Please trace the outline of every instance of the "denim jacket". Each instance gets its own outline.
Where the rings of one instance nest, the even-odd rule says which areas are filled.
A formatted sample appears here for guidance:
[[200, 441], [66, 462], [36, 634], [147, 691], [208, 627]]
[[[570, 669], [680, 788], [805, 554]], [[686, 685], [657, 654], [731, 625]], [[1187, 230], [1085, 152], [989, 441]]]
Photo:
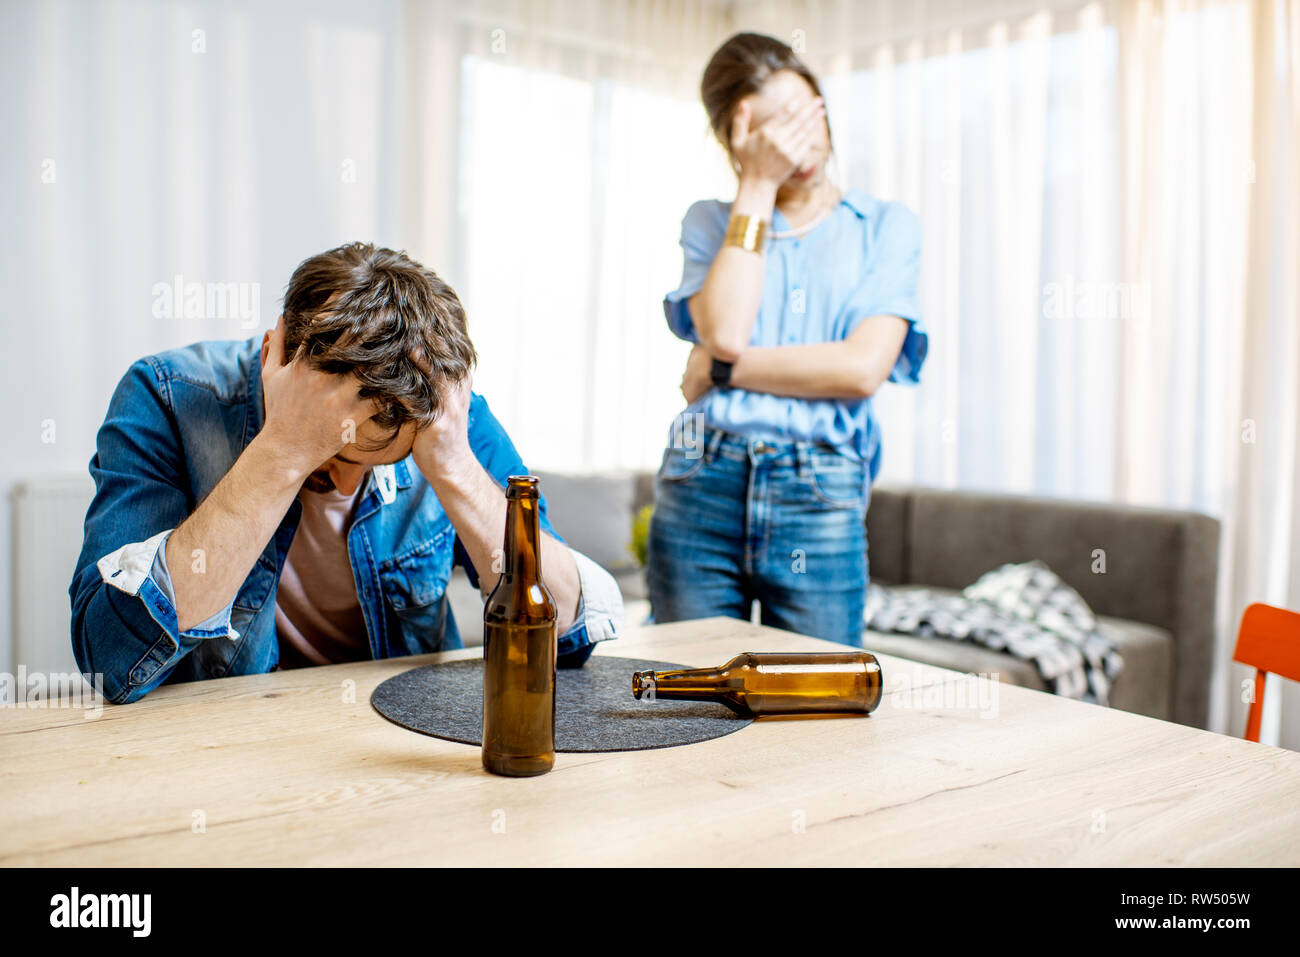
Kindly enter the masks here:
[[[164, 553], [167, 537], [217, 485], [264, 424], [259, 338], [245, 341], [205, 342], [143, 358], [132, 365], [115, 390], [89, 467], [97, 489], [85, 520], [83, 546], [70, 589], [72, 646], [82, 672], [102, 675], [105, 696], [114, 703], [134, 702], [160, 684], [268, 672], [279, 662], [274, 603], [278, 581], [302, 511], [297, 498], [225, 610], [187, 631], [180, 631]], [[432, 488], [409, 457], [393, 465], [374, 467], [367, 477], [346, 541], [373, 659], [388, 658], [464, 647], [445, 592], [454, 564], [460, 564], [477, 587], [478, 575]], [[583, 588], [578, 617], [557, 642], [562, 664], [582, 664], [595, 642], [617, 637], [623, 618], [622, 599], [612, 576], [580, 553], [573, 552]], [[468, 415], [469, 443], [483, 467], [504, 487], [507, 476], [527, 471], [509, 438], [480, 395], [473, 395]], [[559, 539], [547, 516], [544, 496], [540, 508], [540, 526]]]

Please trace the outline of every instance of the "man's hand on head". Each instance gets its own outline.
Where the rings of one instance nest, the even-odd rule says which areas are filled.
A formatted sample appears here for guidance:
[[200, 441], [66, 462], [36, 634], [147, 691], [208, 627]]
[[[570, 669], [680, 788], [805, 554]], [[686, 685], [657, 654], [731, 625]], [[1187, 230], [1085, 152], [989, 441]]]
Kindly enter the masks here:
[[356, 439], [357, 431], [376, 412], [373, 400], [359, 398], [359, 384], [354, 376], [331, 374], [312, 368], [303, 356], [297, 354], [286, 364], [284, 360], [284, 321], [282, 316], [263, 343], [264, 358], [261, 375], [266, 415], [263, 433], [273, 444], [282, 463], [305, 477]]
[[436, 419], [417, 433], [412, 450], [416, 465], [431, 483], [457, 469], [478, 463], [468, 441], [468, 415], [472, 394], [472, 377], [467, 375], [442, 393], [442, 407]]

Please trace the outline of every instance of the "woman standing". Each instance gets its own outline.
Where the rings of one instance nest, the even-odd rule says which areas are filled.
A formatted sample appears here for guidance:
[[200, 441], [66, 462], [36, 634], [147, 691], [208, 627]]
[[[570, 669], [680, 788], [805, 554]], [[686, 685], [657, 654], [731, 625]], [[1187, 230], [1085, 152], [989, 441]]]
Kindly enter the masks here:
[[901, 204], [882, 202], [857, 189], [843, 192], [825, 175], [831, 140], [817, 80], [788, 46], [770, 37], [742, 32], [718, 48], [704, 71], [700, 92], [714, 132], [728, 153], [739, 180], [735, 202], [703, 201], [693, 204], [683, 219], [681, 241], [686, 256], [682, 283], [663, 301], [669, 328], [694, 344], [681, 385], [689, 407], [675, 420], [658, 478], [648, 545], [648, 579], [654, 619], [661, 622], [719, 615], [748, 619], [752, 600], [760, 601], [762, 623], [852, 645], [860, 644], [868, 569], [864, 523], [870, 488], [880, 466], [880, 431], [872, 410], [872, 395], [887, 380], [915, 383], [928, 346], [917, 303], [920, 229], [916, 217]]

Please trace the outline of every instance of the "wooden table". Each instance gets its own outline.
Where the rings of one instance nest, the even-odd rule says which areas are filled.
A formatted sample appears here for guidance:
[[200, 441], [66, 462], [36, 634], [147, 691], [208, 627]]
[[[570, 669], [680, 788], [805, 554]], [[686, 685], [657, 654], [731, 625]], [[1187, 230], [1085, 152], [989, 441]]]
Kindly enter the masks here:
[[[378, 682], [418, 664], [482, 653], [470, 648], [444, 655], [351, 664], [163, 687], [131, 706], [107, 706], [95, 721], [74, 710], [0, 709], [0, 865], [371, 865], [468, 864], [772, 865], [1297, 865], [1300, 858], [1300, 754], [883, 656], [887, 695], [871, 717], [764, 719], [724, 738], [672, 749], [602, 754], [559, 754], [553, 772], [533, 779], [501, 779], [481, 771], [479, 749], [406, 731], [373, 712], [368, 697]], [[745, 650], [834, 650], [839, 646], [727, 618], [634, 629], [598, 652], [714, 666]]]

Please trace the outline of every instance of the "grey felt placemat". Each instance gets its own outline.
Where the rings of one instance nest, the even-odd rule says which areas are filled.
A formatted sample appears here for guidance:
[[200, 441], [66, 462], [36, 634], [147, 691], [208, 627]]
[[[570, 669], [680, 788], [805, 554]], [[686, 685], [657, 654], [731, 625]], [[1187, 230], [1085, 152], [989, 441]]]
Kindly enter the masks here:
[[[665, 748], [711, 739], [737, 731], [753, 721], [715, 703], [667, 700], [638, 701], [632, 697], [632, 672], [643, 670], [676, 670], [687, 666], [667, 662], [593, 655], [582, 668], [556, 670], [556, 750], [562, 752], [600, 752]], [[481, 745], [483, 669], [482, 658], [459, 660], [412, 669], [384, 681], [372, 692], [371, 705], [387, 719], [410, 730], [466, 744]]]

